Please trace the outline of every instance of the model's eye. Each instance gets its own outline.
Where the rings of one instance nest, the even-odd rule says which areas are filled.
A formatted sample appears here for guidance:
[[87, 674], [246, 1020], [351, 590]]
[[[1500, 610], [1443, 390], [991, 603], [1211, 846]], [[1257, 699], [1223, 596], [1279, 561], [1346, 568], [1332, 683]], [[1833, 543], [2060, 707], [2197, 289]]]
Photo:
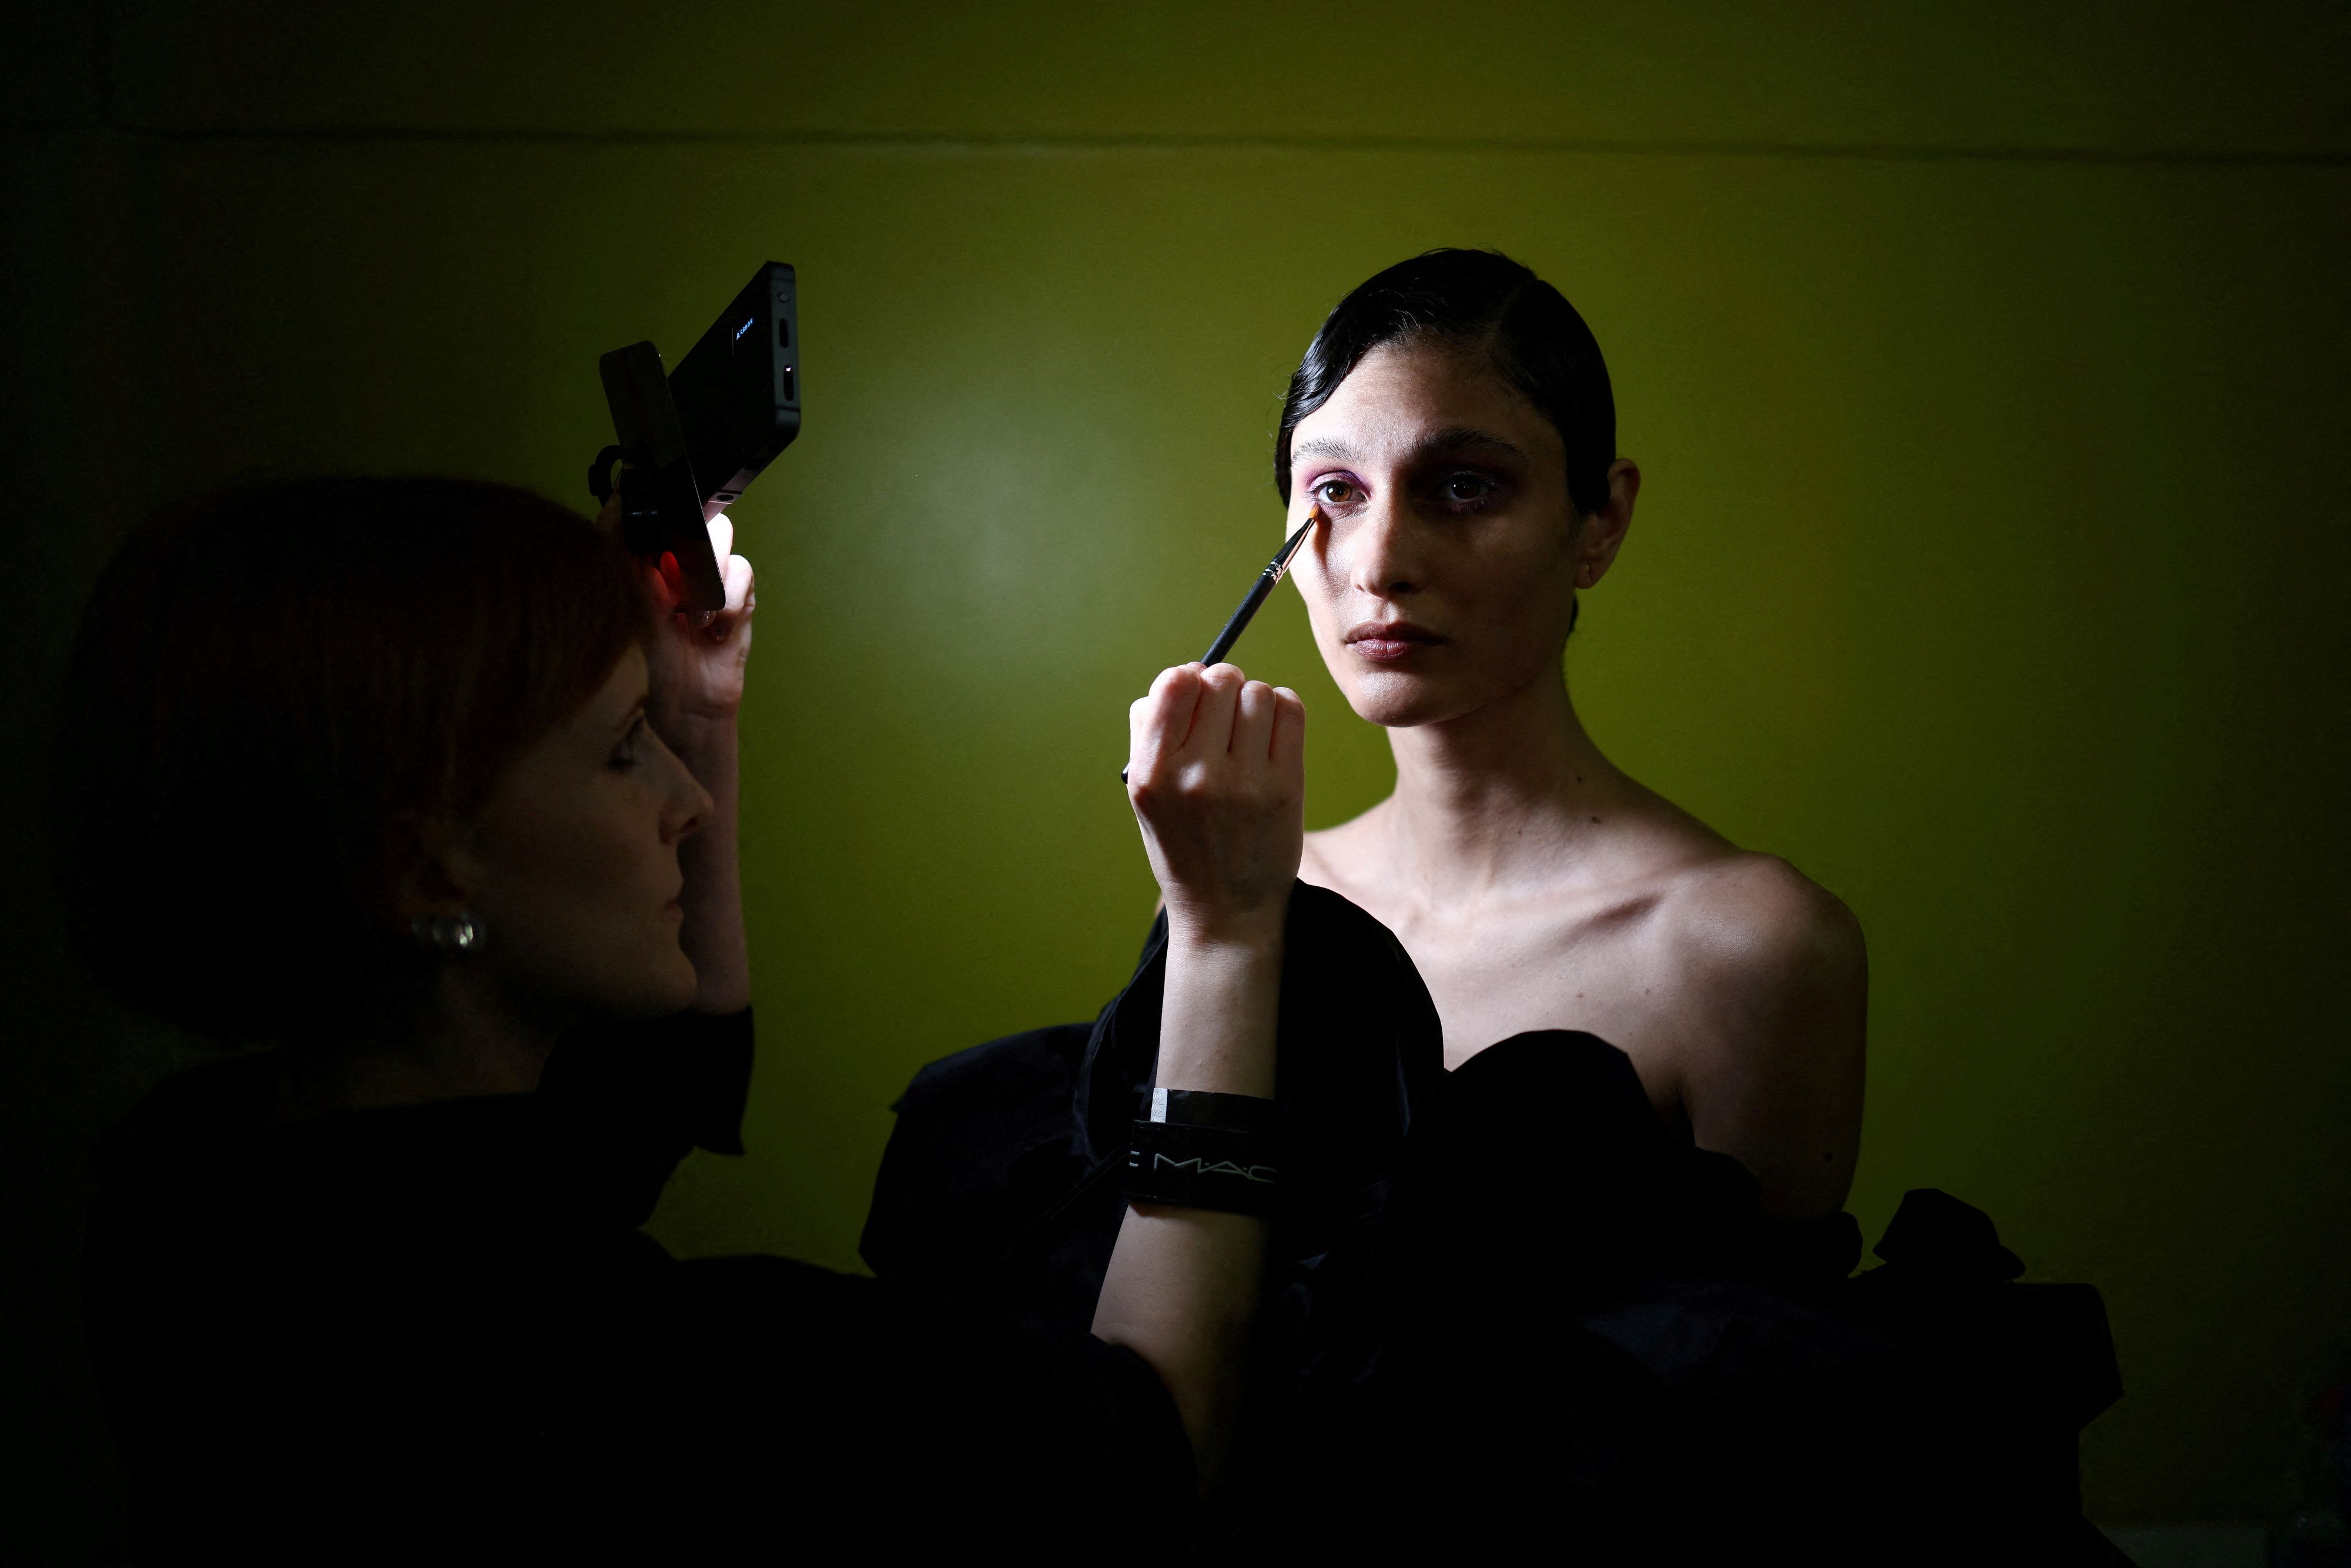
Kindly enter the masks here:
[[618, 770], [627, 770], [636, 766], [640, 759], [641, 743], [644, 729], [644, 721], [641, 716], [632, 726], [616, 747], [608, 761], [608, 765]]
[[1310, 494], [1325, 507], [1343, 507], [1355, 504], [1363, 498], [1360, 487], [1350, 480], [1339, 477], [1327, 477], [1318, 481], [1311, 487]]
[[1474, 507], [1491, 498], [1496, 489], [1493, 480], [1485, 476], [1473, 473], [1461, 473], [1447, 476], [1440, 485], [1439, 492], [1443, 499], [1452, 505]]

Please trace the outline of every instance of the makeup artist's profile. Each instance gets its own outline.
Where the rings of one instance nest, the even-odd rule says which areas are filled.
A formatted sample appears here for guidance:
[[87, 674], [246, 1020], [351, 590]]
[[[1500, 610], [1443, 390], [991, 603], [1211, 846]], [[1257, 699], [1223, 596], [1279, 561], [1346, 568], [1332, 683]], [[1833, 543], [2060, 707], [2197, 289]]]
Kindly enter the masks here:
[[[87, 1253], [89, 1340], [127, 1475], [136, 1561], [721, 1561], [830, 1550], [803, 1520], [855, 1518], [874, 1561], [946, 1560], [986, 1521], [1042, 1521], [1145, 1561], [1177, 1561], [1227, 1445], [1264, 1243], [1259, 1208], [1198, 1179], [1137, 1190], [1088, 1333], [1027, 1327], [918, 1289], [764, 1255], [679, 1261], [639, 1228], [689, 1150], [736, 1154], [752, 1058], [751, 984], [736, 859], [737, 735], [752, 633], [752, 573], [722, 518], [710, 524], [726, 608], [691, 625], [669, 581], [584, 517], [522, 489], [455, 479], [317, 478], [238, 488], [134, 531], [90, 595], [73, 653], [56, 768], [66, 914], [85, 961], [123, 999], [219, 1044], [221, 1057], [162, 1085], [107, 1138]], [[1132, 710], [1137, 820], [1153, 872], [1200, 963], [1171, 966], [1163, 1082], [1186, 1109], [1151, 1137], [1232, 1140], [1270, 1092], [1282, 921], [1300, 853], [1302, 772], [1298, 701], [1225, 667], [1166, 671]]]

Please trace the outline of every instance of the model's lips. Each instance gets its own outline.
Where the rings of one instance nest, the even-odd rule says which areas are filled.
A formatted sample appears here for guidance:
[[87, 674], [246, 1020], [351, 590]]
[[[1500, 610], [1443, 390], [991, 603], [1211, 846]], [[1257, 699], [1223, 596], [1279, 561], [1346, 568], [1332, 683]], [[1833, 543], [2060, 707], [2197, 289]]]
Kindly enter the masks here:
[[1376, 663], [1396, 662], [1426, 649], [1442, 644], [1449, 640], [1425, 627], [1407, 621], [1362, 622], [1347, 631], [1342, 641], [1357, 655]]

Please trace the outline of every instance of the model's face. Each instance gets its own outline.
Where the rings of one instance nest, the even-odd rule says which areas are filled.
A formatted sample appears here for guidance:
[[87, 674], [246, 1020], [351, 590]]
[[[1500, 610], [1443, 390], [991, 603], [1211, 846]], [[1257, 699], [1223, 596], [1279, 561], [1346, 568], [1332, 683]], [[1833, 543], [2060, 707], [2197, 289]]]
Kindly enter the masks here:
[[1304, 543], [1291, 570], [1326, 664], [1359, 716], [1386, 727], [1413, 727], [1459, 717], [1541, 678], [1557, 679], [1577, 587], [1591, 585], [1605, 569], [1623, 528], [1580, 526], [1567, 491], [1562, 439], [1549, 421], [1502, 381], [1483, 355], [1432, 341], [1374, 349], [1293, 433], [1290, 528], [1318, 505], [1328, 522]]
[[679, 946], [682, 878], [677, 846], [698, 827], [711, 806], [710, 797], [644, 721], [649, 671], [643, 653], [632, 646], [584, 708], [524, 754], [508, 770], [444, 858], [453, 882], [485, 924], [479, 963], [507, 993], [528, 1006], [611, 1018], [659, 1017], [688, 1006], [695, 991], [696, 972]]

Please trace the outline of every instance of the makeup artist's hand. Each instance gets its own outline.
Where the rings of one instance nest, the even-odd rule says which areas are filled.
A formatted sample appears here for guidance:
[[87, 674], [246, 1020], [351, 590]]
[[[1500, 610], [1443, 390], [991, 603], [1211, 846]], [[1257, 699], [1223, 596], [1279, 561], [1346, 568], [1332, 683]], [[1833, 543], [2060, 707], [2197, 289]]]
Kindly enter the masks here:
[[[656, 730], [674, 747], [692, 744], [696, 731], [732, 722], [743, 697], [756, 598], [754, 576], [749, 561], [731, 553], [732, 524], [724, 514], [706, 525], [726, 591], [726, 606], [705, 625], [696, 629], [681, 611], [682, 580], [672, 559], [664, 556], [660, 566], [640, 560], [637, 570], [662, 623], [662, 632], [648, 653], [653, 667], [649, 715]], [[619, 532], [621, 501], [617, 491], [600, 514], [599, 527], [610, 534]]]
[[1167, 908], [1171, 935], [1214, 940], [1278, 938], [1302, 852], [1303, 707], [1296, 693], [1251, 680], [1228, 663], [1207, 669], [1196, 663], [1164, 671], [1132, 709], [1128, 791]]
[[[684, 877], [679, 944], [697, 973], [694, 1010], [728, 1015], [749, 1004], [750, 986], [740, 886], [737, 810], [739, 779], [737, 715], [742, 699], [756, 597], [750, 563], [731, 552], [732, 527], [723, 516], [708, 524], [713, 551], [721, 564], [726, 607], [700, 629], [679, 611], [683, 587], [674, 561], [664, 557], [669, 570], [638, 561], [638, 574], [662, 621], [648, 653], [653, 674], [646, 715], [653, 727], [711, 795], [711, 805], [699, 829], [679, 846], [679, 864]], [[608, 533], [619, 533], [620, 504], [617, 493], [598, 520]]]

